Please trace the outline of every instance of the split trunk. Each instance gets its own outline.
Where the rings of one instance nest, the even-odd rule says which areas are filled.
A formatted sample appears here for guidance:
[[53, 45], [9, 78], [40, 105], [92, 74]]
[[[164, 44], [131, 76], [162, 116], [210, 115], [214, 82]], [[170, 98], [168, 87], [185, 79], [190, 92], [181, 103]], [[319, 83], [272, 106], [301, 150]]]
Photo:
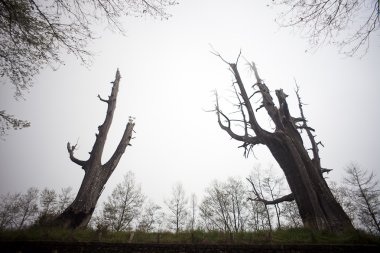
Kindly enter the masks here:
[[67, 149], [72, 161], [82, 167], [85, 173], [82, 183], [77, 195], [72, 204], [59, 215], [54, 222], [63, 227], [68, 228], [79, 228], [86, 227], [93, 213], [98, 200], [106, 183], [113, 172], [130, 141], [131, 141], [134, 124], [131, 118], [130, 118], [123, 135], [114, 153], [109, 160], [105, 164], [101, 164], [102, 155], [108, 132], [112, 122], [113, 116], [116, 106], [116, 101], [121, 77], [119, 71], [117, 70], [115, 79], [112, 83], [112, 91], [108, 99], [104, 99], [97, 95], [101, 101], [107, 104], [107, 111], [104, 123], [98, 127], [99, 133], [96, 134], [96, 139], [88, 160], [84, 161], [78, 159], [74, 157], [74, 152], [76, 145], [72, 146], [67, 142]]
[[[231, 121], [221, 110], [217, 99], [216, 110], [220, 127], [224, 130], [233, 138], [243, 143], [241, 147], [244, 147], [246, 154], [250, 152], [254, 146], [259, 144], [266, 145], [282, 169], [285, 175], [292, 193], [277, 200], [273, 201], [268, 201], [261, 199], [255, 199], [261, 201], [267, 204], [275, 204], [284, 201], [296, 201], [304, 227], [316, 230], [327, 230], [336, 232], [348, 229], [353, 229], [350, 219], [336, 200], [330, 190], [323, 176], [324, 172], [330, 171], [321, 167], [318, 146], [321, 142], [316, 142], [312, 133], [315, 130], [308, 126], [303, 113], [301, 100], [297, 89], [297, 94], [301, 116], [297, 118], [292, 117], [289, 112], [286, 100], [287, 96], [282, 89], [276, 90], [276, 94], [279, 106], [274, 105], [273, 99], [267, 86], [259, 76], [256, 68], [253, 63], [250, 65], [255, 74], [257, 82], [253, 87], [257, 89], [248, 96], [237, 68], [237, 62], [235, 63], [228, 63], [235, 78], [235, 89], [241, 116], [239, 120], [243, 125], [244, 135], [237, 134], [232, 130]], [[272, 133], [263, 129], [257, 121], [255, 113], [262, 108], [264, 108], [275, 125], [275, 129]], [[308, 137], [311, 144], [311, 155], [306, 149], [301, 136], [300, 130], [306, 131]], [[254, 110], [250, 100], [257, 94], [262, 96], [262, 104], [258, 109]]]

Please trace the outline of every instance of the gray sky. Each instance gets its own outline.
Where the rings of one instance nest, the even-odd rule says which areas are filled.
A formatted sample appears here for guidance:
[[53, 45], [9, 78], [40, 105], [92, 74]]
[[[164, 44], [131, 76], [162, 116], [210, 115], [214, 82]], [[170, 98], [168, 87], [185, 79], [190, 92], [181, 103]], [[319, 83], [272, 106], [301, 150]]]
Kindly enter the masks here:
[[[337, 53], [336, 47], [324, 46], [315, 52], [305, 52], [308, 48], [307, 40], [302, 38], [290, 29], [280, 29], [274, 21], [278, 10], [267, 7], [265, 1], [213, 1], [187, 0], [169, 11], [174, 15], [167, 22], [147, 18], [125, 18], [123, 22], [127, 32], [126, 37], [101, 29], [102, 37], [91, 44], [91, 49], [96, 53], [91, 68], [84, 67], [72, 56], [65, 57], [65, 64], [56, 71], [46, 68], [37, 78], [25, 101], [17, 102], [12, 99], [13, 91], [7, 86], [1, 86], [0, 108], [23, 119], [31, 120], [32, 126], [28, 129], [10, 132], [5, 141], [0, 141], [0, 193], [24, 191], [32, 186], [58, 189], [72, 185], [76, 193], [84, 174], [80, 167], [70, 161], [66, 148], [67, 141], [74, 143], [78, 140], [77, 158], [86, 159], [95, 139], [97, 128], [104, 120], [106, 106], [96, 98], [98, 94], [104, 97], [109, 94], [116, 69], [120, 69], [122, 77], [115, 116], [108, 138], [103, 161], [110, 157], [121, 137], [129, 116], [136, 116], [135, 137], [106, 186], [102, 199], [110, 192], [128, 170], [132, 170], [146, 195], [158, 203], [170, 195], [172, 184], [182, 182], [188, 195], [193, 192], [200, 196], [213, 179], [224, 180], [230, 176], [247, 177], [255, 164], [261, 163], [264, 168], [276, 164], [266, 148], [261, 146], [255, 149], [255, 157], [244, 158], [238, 142], [232, 140], [218, 126], [215, 114], [204, 112], [213, 108], [214, 100], [212, 92], [216, 88], [223, 97], [231, 99], [230, 89], [232, 77], [225, 63], [210, 53], [210, 44], [229, 61], [235, 61], [240, 48], [245, 59], [256, 62], [261, 76], [272, 91], [281, 87], [289, 95], [288, 101], [292, 115], [299, 115], [294, 92], [294, 77], [300, 86], [303, 101], [308, 104], [304, 109], [311, 126], [316, 129], [318, 137], [325, 145], [321, 152], [323, 166], [335, 170], [328, 176], [340, 183], [344, 168], [351, 162], [356, 162], [362, 167], [380, 174], [379, 146], [380, 108], [378, 74], [380, 54], [379, 34], [373, 36], [368, 53], [362, 58], [348, 58]], [[239, 67], [248, 89], [254, 80], [243, 60]], [[262, 115], [261, 124], [268, 125], [270, 120]], [[221, 100], [227, 112], [229, 107], [227, 100]]]

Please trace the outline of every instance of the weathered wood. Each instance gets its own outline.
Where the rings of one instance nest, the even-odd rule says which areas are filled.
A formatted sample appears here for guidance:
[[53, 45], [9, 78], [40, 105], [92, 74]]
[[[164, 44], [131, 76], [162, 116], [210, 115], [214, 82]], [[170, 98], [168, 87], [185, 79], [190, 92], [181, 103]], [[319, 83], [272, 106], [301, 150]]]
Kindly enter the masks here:
[[56, 218], [55, 221], [58, 225], [67, 228], [77, 228], [86, 227], [92, 215], [98, 200], [106, 183], [113, 172], [130, 141], [132, 137], [134, 123], [131, 118], [126, 126], [124, 133], [114, 153], [109, 160], [105, 164], [101, 164], [101, 160], [109, 129], [111, 125], [116, 105], [118, 91], [121, 77], [118, 69], [117, 70], [111, 93], [108, 100], [105, 100], [98, 96], [101, 101], [107, 103], [107, 110], [105, 119], [102, 125], [98, 126], [99, 132], [96, 136], [96, 139], [88, 160], [84, 161], [75, 158], [74, 153], [76, 145], [72, 146], [68, 142], [67, 147], [69, 154], [71, 160], [82, 167], [85, 173], [81, 186], [73, 203]]
[[[311, 132], [313, 129], [308, 126], [302, 108], [302, 104], [297, 89], [297, 95], [301, 116], [300, 118], [293, 118], [290, 114], [286, 98], [288, 97], [282, 89], [276, 90], [276, 94], [279, 105], [279, 109], [275, 104], [267, 86], [259, 76], [258, 72], [254, 63], [249, 64], [256, 77], [256, 83], [253, 87], [259, 88], [249, 96], [242, 81], [237, 67], [237, 63], [229, 63], [224, 60], [229, 66], [235, 78], [235, 83], [239, 90], [236, 94], [239, 102], [238, 106], [244, 106], [246, 110], [241, 110], [243, 119], [239, 122], [244, 122], [245, 136], [236, 135], [231, 128], [230, 119], [221, 111], [217, 97], [216, 110], [220, 127], [228, 133], [233, 138], [242, 142], [246, 152], [252, 149], [252, 147], [258, 144], [262, 144], [267, 146], [275, 159], [283, 170], [291, 191], [291, 195], [297, 203], [300, 215], [303, 221], [305, 227], [317, 230], [342, 231], [346, 229], [353, 229], [352, 223], [342, 208], [335, 199], [322, 175], [327, 170], [321, 167], [318, 146]], [[262, 96], [262, 105], [258, 108], [264, 108], [275, 125], [275, 130], [270, 132], [263, 130], [257, 121], [250, 98], [259, 92]], [[306, 130], [312, 145], [313, 156], [310, 157], [305, 147], [301, 136], [297, 129], [298, 129], [297, 123], [302, 123], [301, 128]], [[279, 203], [280, 200], [285, 201], [292, 199], [288, 196], [272, 203]], [[256, 199], [267, 204], [273, 204], [263, 199]], [[248, 121], [246, 119], [245, 111], [248, 115]], [[222, 123], [221, 114], [224, 120]], [[248, 127], [250, 131], [248, 135]]]

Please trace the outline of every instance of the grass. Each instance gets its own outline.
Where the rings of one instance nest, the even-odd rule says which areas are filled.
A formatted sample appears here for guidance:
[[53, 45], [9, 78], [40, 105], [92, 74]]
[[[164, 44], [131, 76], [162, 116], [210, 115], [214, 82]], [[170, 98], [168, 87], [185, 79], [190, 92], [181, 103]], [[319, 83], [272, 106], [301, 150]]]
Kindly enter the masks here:
[[177, 234], [169, 232], [154, 233], [136, 232], [114, 232], [103, 230], [99, 231], [91, 229], [70, 230], [58, 228], [51, 228], [34, 227], [23, 230], [5, 231], [0, 231], [0, 241], [56, 241], [79, 242], [98, 242], [121, 243], [166, 243], [185, 244], [189, 243], [202, 244], [375, 244], [380, 245], [380, 237], [367, 234], [360, 231], [350, 231], [339, 234], [335, 234], [323, 231], [317, 232], [301, 228], [283, 229], [270, 232], [271, 231], [242, 232], [233, 234], [216, 231], [207, 232], [198, 230], [192, 232], [188, 231], [182, 232]]

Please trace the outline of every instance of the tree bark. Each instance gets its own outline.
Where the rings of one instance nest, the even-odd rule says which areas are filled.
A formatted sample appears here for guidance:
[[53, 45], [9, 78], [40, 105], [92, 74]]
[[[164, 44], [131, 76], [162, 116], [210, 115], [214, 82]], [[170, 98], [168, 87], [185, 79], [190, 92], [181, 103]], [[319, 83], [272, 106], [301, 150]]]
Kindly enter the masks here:
[[[216, 111], [220, 127], [224, 130], [234, 139], [244, 143], [240, 146], [245, 148], [245, 154], [249, 153], [255, 145], [260, 144], [266, 145], [284, 172], [292, 194], [281, 200], [288, 201], [294, 198], [298, 206], [299, 212], [305, 227], [315, 230], [327, 230], [335, 232], [353, 228], [351, 221], [337, 201], [336, 201], [323, 177], [322, 172], [330, 170], [322, 168], [320, 164], [318, 145], [321, 144], [316, 142], [312, 133], [313, 129], [309, 127], [303, 113], [301, 101], [297, 90], [297, 94], [301, 116], [300, 118], [294, 118], [290, 115], [286, 99], [287, 96], [282, 89], [276, 90], [279, 107], [276, 106], [268, 88], [259, 75], [254, 62], [250, 65], [256, 77], [257, 83], [252, 87], [257, 89], [251, 96], [248, 95], [241, 78], [237, 66], [238, 60], [234, 63], [228, 63], [219, 54], [215, 54], [229, 65], [231, 71], [235, 78], [234, 86], [238, 100], [237, 108], [240, 108], [243, 121], [244, 135], [235, 134], [231, 126], [231, 121], [220, 109], [217, 96]], [[257, 123], [255, 112], [263, 107], [275, 125], [275, 129], [272, 133], [265, 130]], [[312, 148], [312, 156], [310, 156], [305, 147], [301, 136], [297, 129], [302, 129], [307, 132]], [[250, 100], [255, 94], [261, 94], [262, 98], [262, 104], [258, 109], [254, 110]], [[271, 201], [278, 204], [281, 201]]]
[[130, 118], [123, 135], [112, 157], [104, 164], [101, 163], [102, 155], [108, 132], [112, 122], [113, 116], [116, 106], [116, 101], [121, 77], [118, 69], [117, 71], [115, 79], [112, 83], [113, 85], [111, 94], [108, 99], [103, 99], [98, 95], [99, 99], [107, 104], [107, 110], [105, 119], [102, 125], [98, 127], [99, 133], [96, 134], [96, 139], [91, 152], [89, 152], [90, 156], [88, 160], [84, 161], [75, 158], [74, 153], [76, 145], [72, 146], [67, 142], [67, 148], [71, 161], [81, 166], [85, 173], [81, 186], [76, 197], [72, 203], [55, 219], [55, 223], [65, 228], [71, 228], [73, 229], [86, 227], [93, 213], [98, 200], [106, 183], [113, 172], [130, 141], [132, 137], [134, 123], [131, 117]]

